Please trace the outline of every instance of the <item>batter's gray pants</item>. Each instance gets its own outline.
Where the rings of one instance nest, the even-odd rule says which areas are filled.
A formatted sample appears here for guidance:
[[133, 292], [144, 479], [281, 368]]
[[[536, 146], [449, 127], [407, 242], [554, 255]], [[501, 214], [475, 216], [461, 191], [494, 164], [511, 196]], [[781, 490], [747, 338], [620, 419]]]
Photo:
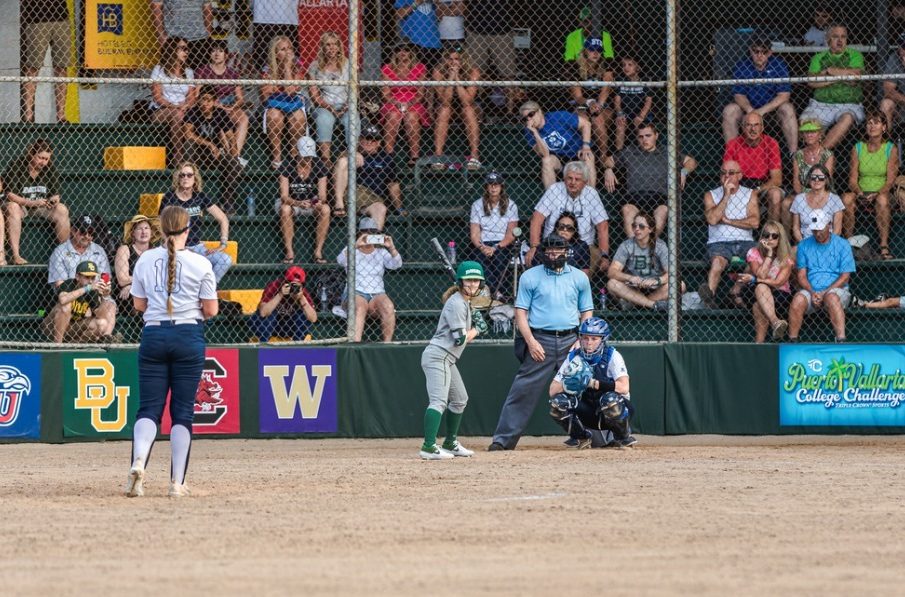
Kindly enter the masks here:
[[548, 397], [550, 383], [577, 338], [575, 334], [558, 337], [546, 334], [535, 333], [534, 337], [541, 345], [546, 353], [543, 361], [537, 362], [528, 353], [518, 371], [502, 408], [493, 441], [510, 450], [515, 448], [531, 417], [541, 396]]
[[422, 354], [421, 365], [425, 375], [429, 402], [428, 407], [443, 413], [448, 407], [451, 412], [459, 414], [463, 412], [468, 400], [468, 396], [462, 379], [456, 365], [456, 359], [447, 351], [433, 344], [428, 344]]

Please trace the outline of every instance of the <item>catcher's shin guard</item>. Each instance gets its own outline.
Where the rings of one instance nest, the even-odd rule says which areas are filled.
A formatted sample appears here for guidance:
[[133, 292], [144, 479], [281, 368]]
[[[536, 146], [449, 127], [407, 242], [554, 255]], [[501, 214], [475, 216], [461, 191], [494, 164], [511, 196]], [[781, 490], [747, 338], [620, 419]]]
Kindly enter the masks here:
[[575, 413], [575, 408], [579, 398], [560, 393], [550, 399], [550, 417], [573, 438], [580, 439], [586, 439], [588, 436], [588, 432], [579, 418]]

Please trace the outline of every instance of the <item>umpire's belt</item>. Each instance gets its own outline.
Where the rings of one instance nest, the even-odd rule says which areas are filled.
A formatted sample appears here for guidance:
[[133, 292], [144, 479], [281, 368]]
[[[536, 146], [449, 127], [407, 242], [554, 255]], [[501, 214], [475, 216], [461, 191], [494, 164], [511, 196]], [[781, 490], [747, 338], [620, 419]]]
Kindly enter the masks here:
[[558, 337], [562, 337], [577, 334], [577, 327], [572, 328], [559, 330], [550, 330], [535, 328], [530, 328], [533, 334], [538, 334], [551, 336]]
[[154, 321], [150, 321], [145, 323], [145, 327], [167, 326], [184, 325], [194, 325], [201, 324], [203, 320], [197, 319], [176, 319], [178, 320]]

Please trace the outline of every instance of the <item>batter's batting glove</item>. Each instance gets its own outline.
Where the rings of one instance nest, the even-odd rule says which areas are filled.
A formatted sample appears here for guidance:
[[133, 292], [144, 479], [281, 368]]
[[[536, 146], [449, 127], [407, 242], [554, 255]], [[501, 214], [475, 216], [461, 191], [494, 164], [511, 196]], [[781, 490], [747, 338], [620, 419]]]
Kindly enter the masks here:
[[472, 322], [474, 329], [476, 329], [479, 335], [482, 335], [488, 333], [489, 329], [487, 324], [482, 314], [477, 310], [472, 310]]

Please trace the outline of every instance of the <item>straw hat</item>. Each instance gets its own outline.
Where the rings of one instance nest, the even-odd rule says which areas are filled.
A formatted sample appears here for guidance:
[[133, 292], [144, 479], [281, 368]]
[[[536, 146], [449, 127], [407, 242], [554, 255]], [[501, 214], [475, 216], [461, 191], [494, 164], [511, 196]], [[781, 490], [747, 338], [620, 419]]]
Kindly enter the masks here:
[[128, 245], [132, 243], [132, 233], [134, 226], [142, 222], [148, 222], [151, 228], [151, 234], [150, 245], [153, 246], [159, 243], [161, 236], [158, 218], [150, 218], [142, 214], [138, 214], [124, 224], [123, 242]]

